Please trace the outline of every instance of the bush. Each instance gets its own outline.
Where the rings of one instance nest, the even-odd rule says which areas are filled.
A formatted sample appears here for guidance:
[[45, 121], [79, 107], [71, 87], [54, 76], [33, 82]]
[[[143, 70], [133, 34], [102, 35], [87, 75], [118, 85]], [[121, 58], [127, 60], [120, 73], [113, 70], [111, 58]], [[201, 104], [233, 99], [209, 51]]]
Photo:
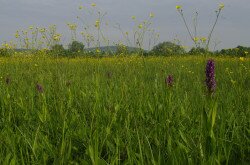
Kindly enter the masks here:
[[240, 57], [244, 57], [249, 56], [250, 51], [250, 47], [237, 46], [236, 48], [230, 49], [223, 49], [218, 53], [221, 55], [226, 55]]
[[63, 46], [64, 45], [58, 44], [55, 45], [51, 47], [51, 51], [53, 55], [65, 55], [66, 52]]
[[117, 44], [116, 47], [116, 55], [128, 55], [129, 51], [128, 52], [128, 47], [125, 45], [121, 44]]
[[69, 45], [69, 51], [72, 53], [77, 53], [85, 51], [84, 50], [84, 44], [82, 42], [74, 41]]
[[161, 55], [165, 56], [176, 55], [180, 55], [185, 54], [185, 51], [183, 47], [174, 43], [170, 42], [165, 42], [161, 43], [153, 47], [153, 48], [150, 52], [150, 54], [155, 55]]
[[0, 56], [10, 56], [11, 52], [11, 50], [4, 48], [0, 48]]
[[211, 54], [213, 53], [209, 51], [204, 48], [200, 47], [193, 47], [188, 53], [188, 54], [193, 55], [206, 55]]

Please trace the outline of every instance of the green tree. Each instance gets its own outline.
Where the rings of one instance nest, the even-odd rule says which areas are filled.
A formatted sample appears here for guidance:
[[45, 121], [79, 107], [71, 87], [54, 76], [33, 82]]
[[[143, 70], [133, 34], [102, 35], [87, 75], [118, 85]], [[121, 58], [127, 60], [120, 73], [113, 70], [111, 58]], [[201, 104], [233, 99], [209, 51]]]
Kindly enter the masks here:
[[150, 52], [150, 54], [157, 55], [169, 56], [172, 55], [178, 55], [185, 54], [185, 49], [181, 46], [171, 42], [163, 42], [153, 47], [153, 48]]
[[82, 52], [84, 51], [84, 44], [82, 42], [74, 41], [69, 45], [69, 51], [73, 53]]

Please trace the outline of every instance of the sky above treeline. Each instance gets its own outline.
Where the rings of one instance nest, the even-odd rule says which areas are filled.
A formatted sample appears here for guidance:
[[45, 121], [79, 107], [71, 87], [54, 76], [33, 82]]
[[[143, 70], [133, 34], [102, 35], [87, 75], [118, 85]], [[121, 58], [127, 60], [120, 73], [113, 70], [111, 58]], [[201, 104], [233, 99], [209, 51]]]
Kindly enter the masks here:
[[[188, 23], [192, 30], [192, 19], [196, 11], [199, 13], [198, 18], [198, 36], [203, 37], [207, 36], [216, 17], [215, 11], [220, 3], [224, 3], [225, 7], [220, 17], [212, 38], [211, 49], [216, 42], [218, 44], [217, 49], [235, 47], [239, 45], [250, 47], [250, 0], [0, 0], [0, 43], [15, 39], [14, 33], [18, 30], [24, 30], [30, 26], [39, 27], [48, 27], [49, 25], [56, 24], [59, 33], [62, 33], [62, 43], [65, 45], [70, 42], [71, 35], [67, 23], [78, 23], [78, 31], [82, 31], [84, 24], [76, 17], [78, 16], [94, 28], [89, 28], [94, 35], [96, 32], [94, 26], [96, 18], [86, 11], [99, 10], [102, 12], [108, 12], [103, 21], [108, 24], [103, 29], [104, 36], [110, 40], [110, 45], [120, 42], [127, 42], [116, 27], [118, 23], [123, 31], [128, 31], [130, 36], [135, 25], [131, 17], [136, 16], [137, 21], [142, 21], [148, 19], [150, 13], [154, 13], [155, 16], [152, 20], [152, 27], [160, 36], [158, 42], [167, 41], [172, 41], [176, 39], [180, 40], [182, 45], [191, 47], [192, 43], [182, 20], [175, 7], [177, 5], [181, 5]], [[92, 2], [96, 4], [95, 9], [91, 6]], [[147, 43], [144, 44], [145, 49], [149, 48]], [[79, 10], [79, 6], [83, 6], [83, 10]], [[78, 38], [80, 41], [80, 34]]]

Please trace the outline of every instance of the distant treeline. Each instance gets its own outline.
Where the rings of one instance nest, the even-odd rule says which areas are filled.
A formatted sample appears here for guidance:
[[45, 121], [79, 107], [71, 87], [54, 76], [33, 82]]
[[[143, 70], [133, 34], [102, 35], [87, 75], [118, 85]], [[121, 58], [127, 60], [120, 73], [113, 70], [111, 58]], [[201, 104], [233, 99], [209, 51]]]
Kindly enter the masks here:
[[210, 51], [202, 47], [194, 47], [187, 51], [183, 46], [170, 42], [164, 42], [157, 44], [159, 45], [154, 46], [152, 50], [144, 50], [139, 48], [131, 47], [122, 44], [118, 44], [114, 46], [109, 46], [90, 48], [85, 48], [85, 46], [82, 42], [74, 41], [68, 46], [68, 49], [65, 49], [63, 45], [59, 44], [54, 45], [49, 49], [38, 50], [16, 49], [12, 49], [0, 48], [0, 56], [10, 56], [14, 54], [18, 54], [26, 52], [27, 53], [33, 53], [35, 54], [43, 52], [46, 54], [53, 56], [71, 57], [82, 56], [103, 56], [126, 55], [131, 55], [135, 54], [145, 56], [168, 56], [191, 55], [207, 55], [226, 56], [245, 57], [249, 57], [250, 53], [250, 47], [238, 46], [235, 48], [225, 49], [214, 51]]

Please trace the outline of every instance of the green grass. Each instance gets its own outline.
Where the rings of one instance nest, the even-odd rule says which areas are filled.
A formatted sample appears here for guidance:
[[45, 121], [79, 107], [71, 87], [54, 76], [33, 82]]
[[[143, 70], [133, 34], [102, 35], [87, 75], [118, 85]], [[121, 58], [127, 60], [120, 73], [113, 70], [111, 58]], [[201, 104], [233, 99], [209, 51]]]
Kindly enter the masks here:
[[[206, 59], [201, 57], [168, 58], [160, 57], [149, 58], [131, 57], [119, 57], [94, 59], [90, 58], [64, 59], [54, 59], [43, 57], [17, 57], [13, 58], [0, 58], [0, 109], [0, 164], [150, 164], [243, 164], [249, 162], [250, 146], [249, 138], [250, 98], [250, 59], [241, 60], [232, 58], [214, 58], [216, 65], [216, 76], [217, 86], [215, 94], [211, 97], [207, 94], [205, 84], [205, 73]], [[168, 87], [165, 83], [165, 77], [170, 74], [174, 75], [174, 87]], [[40, 94], [36, 89], [37, 82], [42, 85], [44, 92]], [[9, 84], [5, 84], [7, 77], [11, 80]]]

